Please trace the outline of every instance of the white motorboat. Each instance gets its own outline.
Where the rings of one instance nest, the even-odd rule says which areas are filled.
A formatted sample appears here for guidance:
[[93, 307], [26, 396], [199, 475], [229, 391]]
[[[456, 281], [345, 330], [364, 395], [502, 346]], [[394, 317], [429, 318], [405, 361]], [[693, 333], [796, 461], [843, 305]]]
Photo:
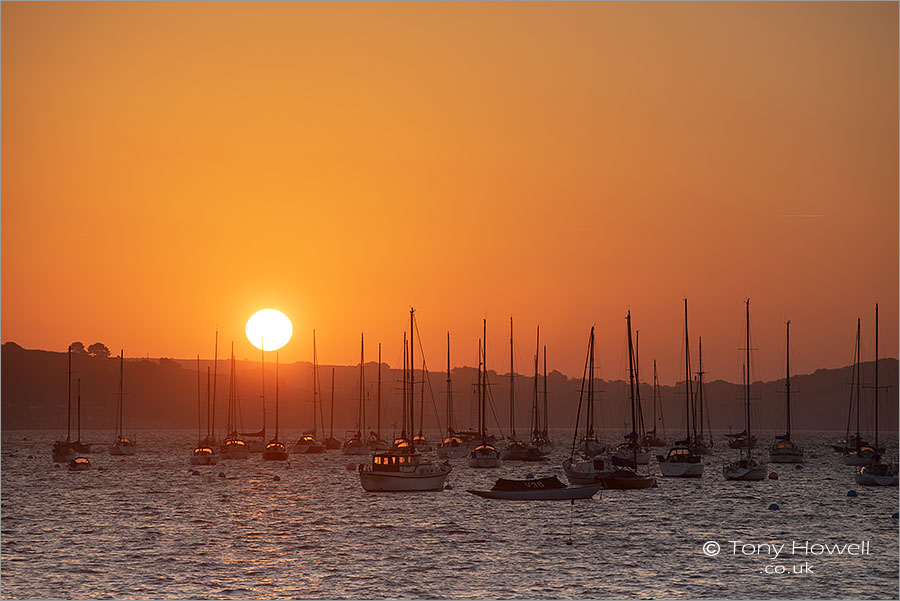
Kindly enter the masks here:
[[613, 466], [600, 457], [585, 458], [582, 456], [573, 456], [563, 461], [562, 467], [570, 483], [580, 485], [598, 483], [611, 474], [614, 470]]
[[540, 478], [529, 478], [524, 480], [498, 479], [490, 491], [476, 490], [466, 490], [472, 494], [484, 498], [510, 500], [566, 500], [591, 498], [603, 487], [601, 483], [566, 486], [555, 476]]
[[674, 447], [669, 450], [668, 455], [664, 457], [660, 455], [657, 457], [662, 475], [668, 477], [700, 477], [703, 475], [704, 467], [701, 456], [694, 454], [689, 447]]
[[453, 469], [446, 463], [434, 464], [410, 447], [372, 454], [372, 463], [366, 465], [362, 464], [358, 468], [361, 486], [368, 492], [417, 492], [442, 490], [447, 477]]

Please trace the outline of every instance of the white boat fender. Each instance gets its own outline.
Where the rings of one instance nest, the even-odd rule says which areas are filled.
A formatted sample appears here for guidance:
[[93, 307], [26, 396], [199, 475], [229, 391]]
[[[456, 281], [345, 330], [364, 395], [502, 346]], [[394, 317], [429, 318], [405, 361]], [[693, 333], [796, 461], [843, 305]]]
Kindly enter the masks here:
[[770, 510], [779, 510], [780, 508], [778, 504], [777, 503], [773, 503], [768, 506], [769, 511]]
[[858, 495], [857, 491], [852, 489], [847, 492], [847, 497], [857, 497]]

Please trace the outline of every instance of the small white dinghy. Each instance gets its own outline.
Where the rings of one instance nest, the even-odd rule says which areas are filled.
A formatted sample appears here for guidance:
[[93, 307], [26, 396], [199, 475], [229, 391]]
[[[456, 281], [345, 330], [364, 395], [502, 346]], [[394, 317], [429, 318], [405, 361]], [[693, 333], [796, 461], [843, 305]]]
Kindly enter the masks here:
[[511, 500], [565, 500], [590, 498], [604, 486], [599, 483], [595, 484], [566, 486], [555, 476], [540, 478], [530, 478], [523, 480], [498, 479], [490, 491], [468, 490], [467, 492], [483, 498]]

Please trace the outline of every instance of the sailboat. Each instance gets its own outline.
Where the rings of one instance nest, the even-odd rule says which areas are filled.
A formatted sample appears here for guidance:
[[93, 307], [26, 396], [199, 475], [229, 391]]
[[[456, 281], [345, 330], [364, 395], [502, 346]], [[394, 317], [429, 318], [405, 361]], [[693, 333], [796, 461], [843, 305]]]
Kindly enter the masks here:
[[523, 461], [528, 459], [528, 449], [525, 443], [517, 438], [515, 430], [515, 376], [513, 346], [513, 321], [510, 317], [510, 351], [509, 418], [510, 432], [506, 447], [501, 451], [501, 460], [518, 460]]
[[120, 351], [120, 370], [119, 385], [117, 401], [117, 408], [116, 429], [117, 427], [116, 441], [109, 448], [110, 455], [117, 456], [127, 456], [134, 455], [136, 450], [136, 443], [123, 435], [123, 385], [124, 363], [124, 351]]
[[620, 459], [635, 461], [637, 465], [649, 465], [650, 452], [642, 446], [642, 442], [646, 435], [643, 424], [643, 418], [640, 397], [639, 361], [637, 339], [639, 332], [635, 332], [634, 359], [634, 375], [635, 383], [634, 392], [637, 416], [641, 429], [641, 434], [638, 433], [637, 424], [633, 424], [631, 432], [625, 435], [625, 441], [616, 446], [611, 452], [611, 457], [616, 457]]
[[314, 454], [323, 453], [326, 449], [325, 445], [317, 439], [318, 433], [318, 429], [317, 408], [320, 407], [318, 367], [315, 330], [313, 330], [313, 365], [312, 369], [313, 383], [313, 397], [312, 406], [313, 426], [312, 430], [305, 431], [291, 449], [291, 453], [302, 454]]
[[[757, 462], [752, 455], [753, 445], [748, 442], [747, 446], [739, 447], [740, 453], [738, 460], [723, 466], [723, 474], [727, 480], [759, 481], [765, 478], [767, 473], [766, 466]], [[755, 441], [755, 437], [751, 436], [750, 401], [750, 384], [751, 380], [750, 357], [751, 346], [750, 341], [750, 320], [749, 307], [750, 301], [749, 298], [746, 302], [746, 334], [745, 399], [745, 429], [742, 434], [744, 441]]]
[[[851, 372], [851, 378], [847, 420], [846, 425], [846, 433], [844, 438], [831, 445], [832, 449], [837, 452], [845, 454], [870, 444], [860, 438], [859, 427], [859, 391], [859, 379], [860, 363], [859, 358], [860, 352], [859, 348], [860, 342], [860, 320], [858, 317], [856, 341], [854, 351], [855, 359], [854, 368]], [[854, 401], [854, 391], [856, 392], [857, 410], [857, 431], [854, 437], [850, 436]]]
[[[602, 448], [593, 433], [593, 388], [594, 356], [594, 326], [590, 332], [588, 348], [579, 399], [575, 428], [570, 456], [563, 462], [562, 467], [571, 484], [590, 484], [598, 482], [613, 472], [612, 466], [599, 456]], [[578, 430], [582, 405], [585, 399], [585, 393], [587, 393], [587, 423], [585, 431], [579, 445]]]
[[[703, 475], [703, 458], [693, 451], [697, 441], [696, 430], [697, 432], [696, 417], [692, 409], [694, 402], [693, 390], [691, 386], [691, 352], [688, 334], [687, 309], [687, 299], [684, 299], [684, 420], [685, 428], [684, 439], [677, 441], [666, 456], [658, 455], [659, 468], [663, 476], [679, 478], [698, 478]], [[691, 439], [691, 416], [695, 416], [694, 422], [694, 437]]]
[[82, 442], [81, 437], [81, 405], [80, 382], [80, 378], [76, 379], [77, 386], [76, 422], [76, 440], [71, 443], [71, 446], [77, 455], [91, 454], [91, 444]]
[[789, 319], [786, 323], [786, 381], [785, 386], [786, 408], [786, 434], [782, 436], [776, 436], [776, 441], [770, 450], [769, 457], [771, 462], [778, 463], [800, 463], [804, 462], [804, 452], [802, 447], [795, 442], [791, 440], [791, 416], [790, 393], [790, 346], [789, 341], [790, 323]]
[[844, 452], [843, 460], [846, 465], [859, 466], [865, 466], [875, 461], [877, 451], [870, 444], [862, 439], [860, 433], [861, 399], [861, 377], [860, 344], [860, 319], [858, 319], [856, 353], [855, 378], [856, 390], [856, 433], [854, 437], [849, 440]]
[[[393, 449], [373, 453], [370, 464], [360, 464], [358, 468], [361, 486], [368, 492], [406, 492], [437, 491], [442, 490], [447, 477], [453, 469], [447, 462], [436, 464], [427, 460], [416, 448], [410, 435], [406, 440], [400, 441]], [[411, 434], [414, 422], [415, 382], [413, 366], [414, 362], [414, 340], [417, 333], [413, 307], [410, 311], [409, 364], [409, 387], [404, 386], [403, 405], [404, 422], [409, 425], [409, 430], [404, 429], [404, 434]]]
[[70, 345], [67, 355], [67, 374], [68, 378], [67, 395], [67, 432], [65, 441], [59, 440], [55, 441], [52, 450], [52, 457], [54, 462], [59, 463], [67, 463], [76, 457], [76, 451], [72, 445], [71, 436], [71, 355], [72, 351]]
[[691, 436], [691, 423], [693, 400], [691, 381], [687, 307], [687, 300], [685, 297], [684, 301], [685, 311], [685, 438], [675, 443], [666, 456], [657, 456], [661, 472], [666, 477], [701, 477], [704, 469], [701, 456], [693, 451], [697, 440], [696, 433], [696, 422], [694, 426], [694, 437]]
[[342, 446], [340, 441], [334, 437], [334, 403], [335, 399], [334, 395], [335, 383], [335, 368], [332, 368], [331, 391], [330, 429], [329, 436], [325, 439], [324, 444], [327, 450], [334, 450], [341, 449]]
[[468, 453], [468, 449], [465, 443], [460, 437], [456, 436], [454, 430], [452, 388], [450, 357], [450, 334], [448, 331], [447, 336], [447, 375], [446, 400], [447, 422], [448, 426], [447, 435], [438, 446], [437, 451], [438, 457], [449, 459], [459, 459], [465, 457]]
[[[633, 453], [631, 460], [624, 460], [618, 457], [612, 457], [612, 464], [618, 468], [601, 480], [607, 489], [639, 489], [650, 488], [656, 482], [655, 478], [640, 474], [635, 470], [638, 464], [637, 455], [639, 448], [635, 441], [631, 448]], [[629, 364], [629, 382], [631, 406], [632, 425], [631, 440], [636, 441], [637, 437], [636, 391], [635, 380], [635, 351], [632, 343], [631, 320], [630, 309], [626, 316], [628, 340]]]
[[[532, 437], [528, 449], [530, 455], [546, 460], [546, 454], [551, 451], [551, 444], [544, 435], [546, 427], [542, 428], [541, 415], [539, 403], [539, 387], [538, 366], [540, 350], [539, 325], [537, 331], [537, 338], [536, 351], [534, 359], [533, 396], [531, 425], [532, 427]], [[544, 391], [545, 397], [544, 417], [546, 421], [546, 348], [545, 351], [545, 389]]]
[[[666, 446], [664, 419], [662, 411], [661, 398], [658, 380], [657, 367], [656, 361], [654, 358], [653, 365], [653, 428], [647, 431], [644, 437], [644, 444], [649, 447], [662, 447]], [[657, 423], [661, 423], [663, 431], [662, 438], [658, 437]]]
[[234, 351], [234, 345], [232, 341], [231, 352], [228, 404], [227, 415], [226, 436], [221, 449], [224, 459], [243, 459], [247, 457], [249, 453], [248, 445], [239, 435], [237, 426], [238, 418], [238, 393], [236, 369]]
[[486, 350], [486, 318], [483, 322], [483, 341], [479, 341], [479, 350], [478, 383], [477, 387], [479, 427], [481, 438], [480, 442], [470, 451], [468, 459], [468, 466], [474, 468], [495, 468], [501, 465], [500, 454], [494, 445], [489, 442], [486, 425], [487, 383]]
[[207, 434], [206, 438], [201, 440], [201, 424], [202, 420], [201, 397], [200, 359], [198, 354], [197, 361], [198, 391], [198, 442], [191, 455], [190, 460], [191, 465], [215, 465], [219, 458], [211, 441], [210, 418], [210, 371], [208, 367], [207, 372]]
[[367, 455], [369, 452], [364, 435], [365, 429], [365, 388], [364, 369], [365, 365], [364, 358], [364, 335], [361, 335], [360, 378], [359, 376], [359, 397], [357, 431], [344, 443], [342, 450], [344, 455]]
[[871, 463], [860, 468], [855, 477], [857, 484], [869, 486], [898, 486], [898, 462], [884, 463], [882, 459], [883, 449], [879, 449], [878, 442], [878, 399], [880, 389], [885, 387], [879, 387], [878, 380], [878, 306], [876, 303], [875, 314], [875, 337], [874, 394], [874, 444], [875, 454]]
[[[275, 387], [276, 391], [275, 398], [275, 434], [272, 440], [267, 443], [265, 448], [262, 453], [262, 459], [266, 461], [284, 461], [288, 459], [288, 452], [284, 443], [280, 441], [279, 428], [279, 356], [276, 350], [276, 380]], [[263, 365], [263, 379], [264, 377], [264, 351], [261, 350]], [[264, 394], [264, 378], [263, 380], [263, 396]], [[261, 340], [260, 346], [264, 348]]]

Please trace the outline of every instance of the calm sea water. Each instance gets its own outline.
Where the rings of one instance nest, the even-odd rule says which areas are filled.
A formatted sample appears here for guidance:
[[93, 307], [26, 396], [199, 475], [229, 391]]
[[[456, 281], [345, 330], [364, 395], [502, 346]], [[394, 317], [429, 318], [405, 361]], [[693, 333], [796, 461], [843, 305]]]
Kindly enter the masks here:
[[[857, 487], [851, 469], [827, 446], [838, 434], [799, 433], [809, 458], [803, 467], [769, 464], [781, 478], [753, 483], [726, 482], [721, 473], [722, 461], [736, 453], [722, 447], [706, 459], [706, 473], [700, 480], [659, 479], [659, 488], [639, 491], [604, 491], [591, 500], [574, 503], [491, 501], [465, 493], [468, 488], [489, 488], [497, 477], [557, 474], [565, 481], [561, 468], [572, 434], [557, 431], [552, 461], [542, 464], [509, 463], [496, 470], [473, 470], [457, 459], [448, 481], [452, 488], [438, 493], [366, 494], [348, 464], [360, 461], [333, 451], [317, 456], [292, 456], [288, 465], [261, 461], [260, 456], [191, 469], [187, 461], [195, 437], [191, 431], [138, 432], [138, 455], [122, 459], [103, 452], [90, 455], [94, 470], [72, 473], [52, 463], [49, 449], [56, 432], [8, 431], [2, 434], [2, 598], [373, 598], [779, 598], [898, 598], [898, 489]], [[869, 555], [803, 555], [802, 544], [845, 544], [863, 541], [870, 543]], [[786, 544], [776, 559], [767, 549], [746, 555], [731, 542]], [[721, 554], [709, 558], [701, 549], [708, 540], [720, 543]], [[106, 444], [113, 433], [93, 431], [85, 439]], [[792, 573], [807, 562], [813, 573]], [[896, 458], [895, 435], [886, 441]], [[858, 489], [858, 498], [847, 498], [849, 489]], [[766, 574], [778, 566], [787, 573]]]

